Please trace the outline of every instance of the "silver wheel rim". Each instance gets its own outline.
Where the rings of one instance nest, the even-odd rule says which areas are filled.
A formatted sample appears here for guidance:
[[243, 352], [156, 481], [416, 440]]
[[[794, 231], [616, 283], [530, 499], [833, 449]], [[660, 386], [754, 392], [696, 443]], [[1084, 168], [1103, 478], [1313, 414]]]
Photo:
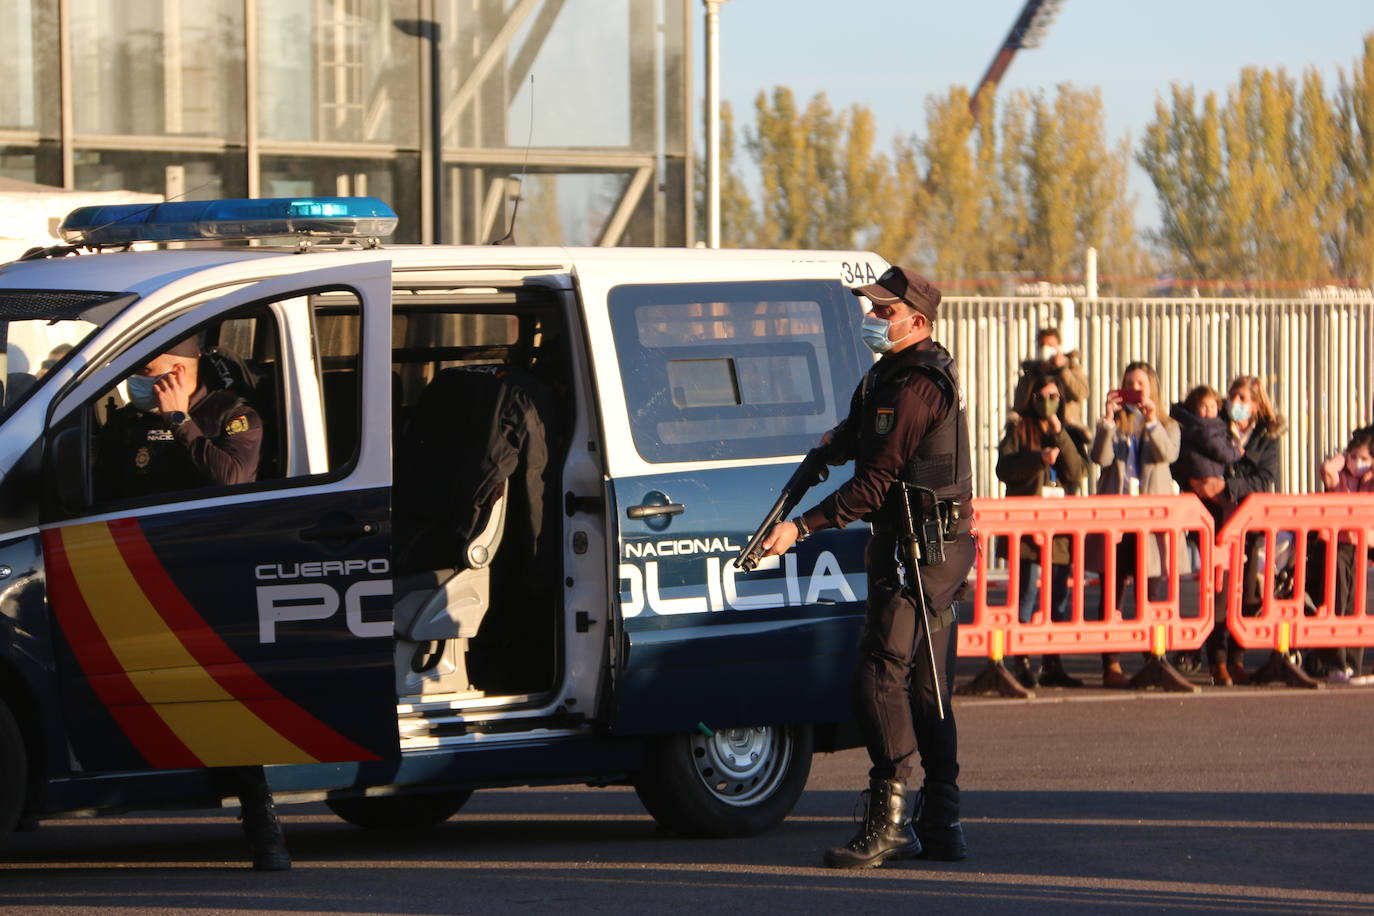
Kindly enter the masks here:
[[740, 807], [756, 805], [774, 793], [786, 775], [794, 749], [794, 741], [790, 729], [770, 727], [750, 727], [718, 730], [710, 737], [698, 734], [692, 736], [690, 743], [693, 769], [702, 784], [711, 795], [724, 804]]

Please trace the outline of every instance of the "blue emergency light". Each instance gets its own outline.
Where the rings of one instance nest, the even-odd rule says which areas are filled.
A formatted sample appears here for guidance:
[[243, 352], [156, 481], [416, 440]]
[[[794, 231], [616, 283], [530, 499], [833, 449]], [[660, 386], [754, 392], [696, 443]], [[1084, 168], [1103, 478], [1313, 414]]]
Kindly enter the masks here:
[[337, 238], [376, 239], [393, 233], [398, 217], [388, 205], [373, 197], [321, 197], [301, 198], [238, 199], [81, 207], [68, 214], [58, 230], [67, 243], [94, 247], [142, 242], [248, 239], [287, 236], [325, 236]]

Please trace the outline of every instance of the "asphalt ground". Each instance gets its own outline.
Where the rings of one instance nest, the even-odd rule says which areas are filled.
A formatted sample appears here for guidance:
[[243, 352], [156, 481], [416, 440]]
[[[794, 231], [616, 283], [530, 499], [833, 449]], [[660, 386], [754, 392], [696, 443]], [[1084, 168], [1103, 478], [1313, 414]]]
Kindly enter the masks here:
[[408, 834], [373, 833], [345, 825], [317, 804], [283, 808], [296, 868], [285, 874], [252, 874], [232, 814], [214, 811], [52, 821], [12, 839], [0, 865], [0, 910], [30, 914], [211, 913], [674, 913], [1098, 913], [1102, 912], [1374, 914], [1374, 688], [1295, 690], [1246, 687], [1177, 694], [1050, 689], [1030, 701], [959, 698], [965, 827], [972, 855], [963, 863], [906, 862], [856, 873], [817, 867], [824, 848], [847, 840], [867, 761], [860, 750], [817, 756], [807, 790], [790, 819], [764, 837], [730, 841], [685, 839], [658, 831], [629, 789], [551, 788], [478, 792], [463, 811], [438, 829]]

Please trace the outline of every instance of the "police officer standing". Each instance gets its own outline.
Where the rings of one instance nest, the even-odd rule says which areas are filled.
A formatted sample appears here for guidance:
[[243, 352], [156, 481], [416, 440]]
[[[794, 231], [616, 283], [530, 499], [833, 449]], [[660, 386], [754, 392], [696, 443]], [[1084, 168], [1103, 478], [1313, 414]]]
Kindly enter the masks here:
[[[909, 270], [893, 266], [873, 284], [851, 290], [873, 303], [861, 326], [864, 343], [882, 355], [855, 390], [847, 418], [820, 439], [831, 464], [855, 461], [854, 477], [801, 517], [774, 526], [763, 546], [767, 555], [780, 555], [818, 529], [843, 527], [860, 518], [871, 522], [873, 533], [865, 552], [868, 592], [854, 685], [857, 718], [871, 759], [869, 798], [863, 827], [846, 845], [826, 851], [824, 864], [837, 868], [873, 867], [889, 859], [924, 858], [951, 861], [964, 859], [966, 850], [959, 818], [957, 736], [950, 699], [957, 642], [955, 603], [974, 560], [975, 548], [967, 516], [972, 482], [969, 436], [958, 375], [952, 356], [930, 336], [942, 294], [928, 280]], [[909, 485], [932, 491], [948, 524], [941, 565], [924, 565], [937, 555], [928, 555], [919, 572], [929, 615], [921, 613], [897, 555]], [[906, 794], [918, 753], [925, 779], [912, 813], [907, 813]], [[921, 508], [913, 503], [918, 529]]]
[[[152, 360], [125, 380], [131, 402], [112, 413], [98, 437], [94, 473], [97, 498], [103, 500], [144, 496], [210, 486], [249, 483], [256, 479], [261, 456], [263, 429], [258, 413], [233, 391], [225, 387], [210, 391], [200, 381], [201, 350], [195, 339], [187, 339]], [[291, 862], [262, 766], [220, 767], [215, 774], [219, 790], [239, 796], [244, 832], [253, 852], [254, 871], [289, 870]]]

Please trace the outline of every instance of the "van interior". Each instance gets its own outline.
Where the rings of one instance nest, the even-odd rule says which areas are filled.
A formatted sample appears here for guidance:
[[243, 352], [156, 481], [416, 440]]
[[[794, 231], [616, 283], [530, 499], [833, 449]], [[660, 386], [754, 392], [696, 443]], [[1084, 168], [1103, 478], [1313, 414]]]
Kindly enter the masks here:
[[[393, 607], [396, 631], [396, 690], [401, 703], [463, 705], [503, 698], [510, 704], [531, 703], [558, 685], [561, 671], [561, 595], [560, 478], [573, 409], [562, 305], [555, 292], [533, 288], [468, 290], [421, 287], [394, 290], [392, 335]], [[357, 305], [330, 306], [330, 294], [320, 294], [315, 310], [331, 467], [342, 463], [358, 442]]]

